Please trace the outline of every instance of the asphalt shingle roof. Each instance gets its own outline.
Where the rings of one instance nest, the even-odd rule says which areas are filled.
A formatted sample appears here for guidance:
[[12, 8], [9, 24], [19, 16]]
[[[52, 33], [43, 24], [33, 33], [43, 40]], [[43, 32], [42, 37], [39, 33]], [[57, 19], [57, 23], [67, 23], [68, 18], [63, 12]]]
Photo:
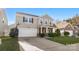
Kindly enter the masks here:
[[21, 12], [17, 12], [17, 14], [29, 15], [30, 16], [39, 17], [39, 16], [26, 13]]

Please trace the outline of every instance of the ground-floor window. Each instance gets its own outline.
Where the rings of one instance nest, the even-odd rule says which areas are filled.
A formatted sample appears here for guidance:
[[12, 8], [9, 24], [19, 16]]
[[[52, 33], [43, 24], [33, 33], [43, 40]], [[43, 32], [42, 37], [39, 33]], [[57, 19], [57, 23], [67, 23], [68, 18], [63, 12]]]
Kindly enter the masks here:
[[48, 32], [51, 33], [53, 32], [53, 29], [52, 28], [48, 28]]

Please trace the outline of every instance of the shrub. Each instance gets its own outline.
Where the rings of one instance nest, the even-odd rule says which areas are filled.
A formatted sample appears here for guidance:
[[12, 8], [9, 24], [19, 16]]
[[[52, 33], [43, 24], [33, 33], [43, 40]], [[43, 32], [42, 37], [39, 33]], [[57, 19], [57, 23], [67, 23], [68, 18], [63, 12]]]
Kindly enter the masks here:
[[16, 28], [12, 28], [10, 31], [9, 36], [12, 37], [18, 37], [18, 29]]
[[70, 33], [68, 32], [64, 32], [64, 36], [69, 36]]
[[51, 37], [56, 37], [57, 35], [57, 33], [48, 33], [48, 36]]
[[79, 36], [79, 32], [77, 35]]
[[44, 37], [46, 35], [43, 33], [39, 33], [40, 38], [41, 37]]
[[53, 36], [53, 33], [48, 33], [48, 36], [51, 37]]
[[56, 36], [60, 36], [61, 34], [59, 29], [56, 29], [55, 34], [56, 32]]

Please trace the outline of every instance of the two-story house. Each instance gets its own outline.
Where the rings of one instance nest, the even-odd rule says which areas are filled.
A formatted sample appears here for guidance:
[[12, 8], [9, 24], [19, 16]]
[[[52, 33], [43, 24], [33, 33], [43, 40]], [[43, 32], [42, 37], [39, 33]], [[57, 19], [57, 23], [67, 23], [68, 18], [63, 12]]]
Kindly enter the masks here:
[[8, 34], [8, 23], [7, 18], [5, 12], [5, 10], [4, 9], [0, 9], [0, 36], [7, 36]]
[[50, 16], [46, 15], [39, 17], [38, 20], [38, 33], [46, 33], [53, 32], [53, 20]]
[[16, 15], [16, 26], [18, 27], [19, 31], [19, 37], [35, 37], [38, 35], [36, 34], [42, 33], [46, 33], [53, 32], [53, 23], [52, 18], [47, 15], [41, 16], [42, 17], [35, 15], [30, 14], [19, 12], [17, 12]]

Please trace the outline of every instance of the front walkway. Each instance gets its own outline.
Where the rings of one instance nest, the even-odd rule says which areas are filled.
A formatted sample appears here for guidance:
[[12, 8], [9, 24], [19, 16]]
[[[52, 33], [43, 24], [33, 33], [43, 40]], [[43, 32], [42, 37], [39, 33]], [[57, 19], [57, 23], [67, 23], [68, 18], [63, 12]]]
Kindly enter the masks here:
[[19, 38], [19, 45], [20, 43], [21, 50], [32, 51], [78, 51], [79, 49], [79, 42], [78, 44], [66, 45], [61, 44], [48, 40], [44, 38]]

